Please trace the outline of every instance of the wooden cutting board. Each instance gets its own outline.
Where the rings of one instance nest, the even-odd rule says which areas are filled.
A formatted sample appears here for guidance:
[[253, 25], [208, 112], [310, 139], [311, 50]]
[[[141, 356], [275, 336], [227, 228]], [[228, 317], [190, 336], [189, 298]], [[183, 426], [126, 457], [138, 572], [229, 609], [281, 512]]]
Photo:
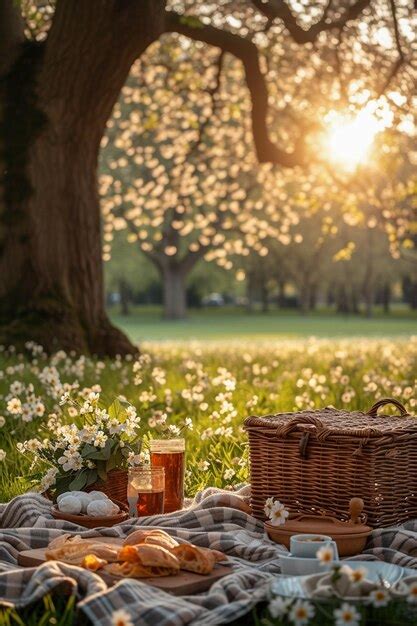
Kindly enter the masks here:
[[[165, 591], [177, 596], [201, 593], [208, 590], [214, 582], [233, 572], [233, 567], [217, 564], [212, 573], [208, 575], [202, 575], [190, 572], [180, 571], [179, 575], [155, 578], [137, 579], [141, 582]], [[18, 556], [18, 564], [24, 567], [32, 567], [40, 565], [46, 561], [45, 548], [40, 549], [34, 549], [20, 552]], [[106, 574], [102, 574], [95, 572], [102, 577], [110, 586], [124, 579]], [[97, 541], [119, 545], [123, 544], [120, 538], [97, 538]]]

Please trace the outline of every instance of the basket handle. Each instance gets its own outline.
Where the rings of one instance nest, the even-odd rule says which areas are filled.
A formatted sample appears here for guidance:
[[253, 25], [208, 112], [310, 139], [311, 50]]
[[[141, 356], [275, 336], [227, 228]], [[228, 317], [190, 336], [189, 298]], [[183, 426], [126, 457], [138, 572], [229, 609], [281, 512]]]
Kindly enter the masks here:
[[367, 414], [372, 417], [377, 417], [378, 409], [388, 404], [392, 404], [400, 411], [400, 415], [404, 417], [409, 415], [403, 404], [397, 400], [392, 398], [385, 398], [378, 401], [368, 410]]
[[277, 427], [276, 434], [281, 437], [285, 437], [289, 434], [297, 429], [299, 425], [304, 424], [310, 424], [314, 425], [318, 429], [323, 429], [323, 424], [320, 419], [312, 416], [301, 416], [295, 418], [287, 423], [288, 424], [283, 424]]

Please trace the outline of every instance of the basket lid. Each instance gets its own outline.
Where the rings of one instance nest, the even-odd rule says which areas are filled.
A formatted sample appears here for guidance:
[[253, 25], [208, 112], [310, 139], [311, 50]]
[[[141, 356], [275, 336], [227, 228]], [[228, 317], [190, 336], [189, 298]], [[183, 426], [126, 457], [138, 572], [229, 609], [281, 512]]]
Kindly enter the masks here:
[[[323, 440], [333, 436], [344, 436], [370, 438], [380, 438], [386, 436], [405, 436], [414, 435], [417, 439], [417, 419], [409, 414], [403, 405], [397, 400], [390, 398], [385, 398], [375, 403], [367, 412], [338, 410], [333, 407], [326, 407], [320, 410], [308, 411], [262, 416], [252, 416], [247, 418], [244, 423], [245, 429], [249, 431], [256, 428], [267, 430], [272, 434], [284, 438], [294, 432], [306, 431]], [[379, 414], [378, 410], [388, 404], [392, 404], [399, 410], [399, 414], [395, 415]]]
[[[312, 534], [336, 536], [350, 536], [355, 537], [372, 532], [372, 528], [366, 524], [366, 517], [363, 513], [364, 501], [360, 498], [352, 498], [349, 505], [349, 510], [350, 516], [348, 520], [344, 521], [330, 515], [310, 514], [298, 514], [290, 515], [281, 529], [287, 533], [296, 534]], [[265, 522], [265, 527], [270, 527], [276, 530], [277, 526], [272, 526], [269, 522]]]

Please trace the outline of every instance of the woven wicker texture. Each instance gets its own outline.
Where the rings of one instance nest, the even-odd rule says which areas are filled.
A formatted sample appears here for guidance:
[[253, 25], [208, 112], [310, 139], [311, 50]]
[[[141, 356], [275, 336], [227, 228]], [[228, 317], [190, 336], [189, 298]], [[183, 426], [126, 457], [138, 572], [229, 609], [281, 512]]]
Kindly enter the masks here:
[[[340, 411], [330, 407], [322, 410], [246, 418], [245, 425], [249, 438], [252, 493], [251, 503], [253, 514], [260, 519], [265, 519], [264, 510], [265, 500], [269, 497], [279, 498], [292, 512], [325, 511], [340, 517], [346, 514], [350, 499], [356, 497], [363, 498], [369, 525], [376, 527], [396, 524], [417, 516], [417, 418], [408, 415], [402, 404], [392, 399], [384, 399], [376, 403], [367, 413]], [[388, 404], [393, 404], [401, 414], [393, 416], [378, 414], [378, 410]]]
[[86, 491], [98, 490], [106, 494], [110, 499], [119, 501], [127, 505], [127, 496], [128, 474], [128, 470], [112, 470], [107, 474], [107, 482], [99, 481], [89, 486]]

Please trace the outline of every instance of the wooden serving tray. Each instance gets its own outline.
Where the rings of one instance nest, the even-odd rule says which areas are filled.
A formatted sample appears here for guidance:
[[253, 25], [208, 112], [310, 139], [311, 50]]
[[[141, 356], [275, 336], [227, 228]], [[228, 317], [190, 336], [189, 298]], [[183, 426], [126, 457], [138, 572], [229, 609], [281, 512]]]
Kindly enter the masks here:
[[[138, 581], [160, 589], [177, 596], [196, 594], [206, 591], [212, 586], [212, 584], [223, 577], [233, 573], [233, 567], [217, 564], [211, 574], [207, 575], [203, 575], [190, 572], [182, 571], [177, 575], [157, 578], [149, 578], [137, 579]], [[18, 555], [18, 565], [25, 567], [34, 567], [46, 562], [45, 548], [22, 551]], [[96, 573], [102, 577], [108, 585], [113, 585], [124, 579], [107, 574], [101, 574], [99, 570]], [[119, 538], [97, 538], [97, 540], [106, 543], [121, 545], [123, 540]]]

